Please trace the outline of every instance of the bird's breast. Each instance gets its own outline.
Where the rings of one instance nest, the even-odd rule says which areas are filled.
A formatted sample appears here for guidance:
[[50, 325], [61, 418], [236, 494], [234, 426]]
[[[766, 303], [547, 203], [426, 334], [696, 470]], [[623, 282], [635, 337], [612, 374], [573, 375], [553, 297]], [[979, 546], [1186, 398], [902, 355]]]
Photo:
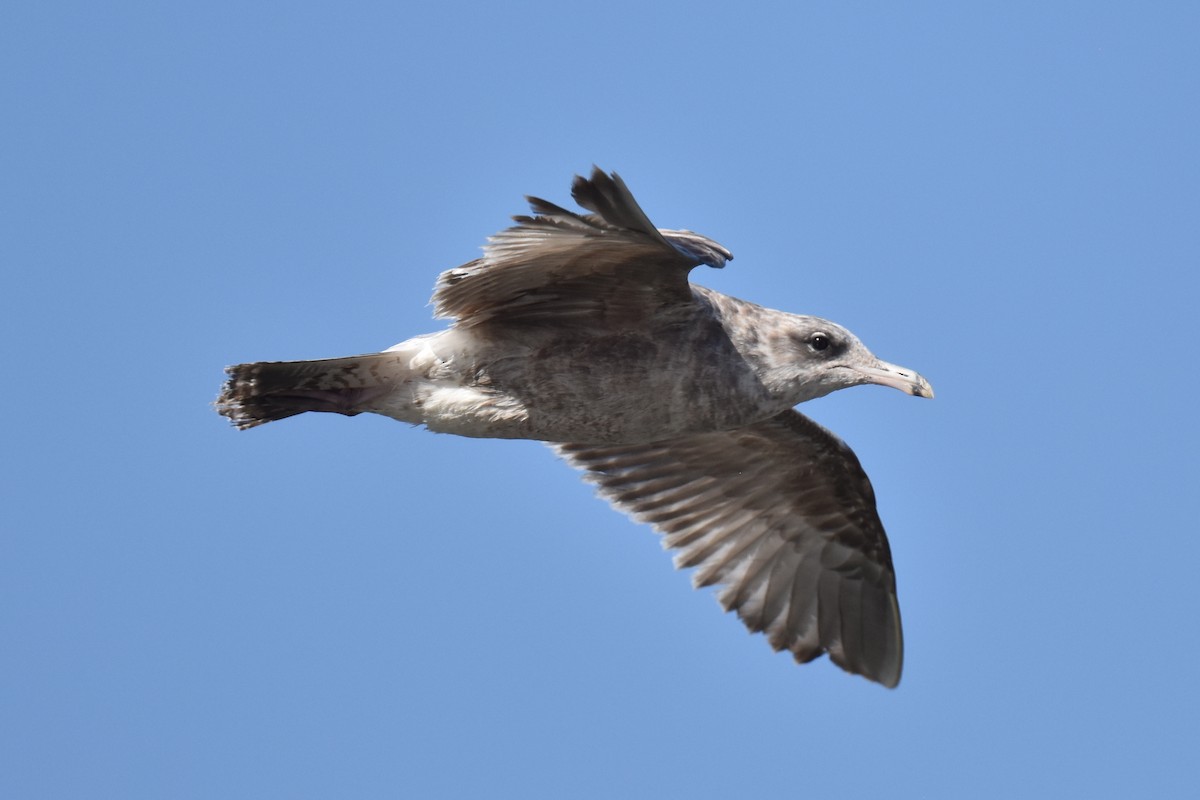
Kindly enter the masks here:
[[519, 347], [488, 348], [477, 362], [471, 379], [475, 385], [510, 399], [524, 408], [527, 437], [550, 441], [591, 442], [629, 442], [654, 441], [686, 433], [741, 427], [779, 412], [751, 367], [727, 340], [709, 330], [692, 328], [555, 336]]

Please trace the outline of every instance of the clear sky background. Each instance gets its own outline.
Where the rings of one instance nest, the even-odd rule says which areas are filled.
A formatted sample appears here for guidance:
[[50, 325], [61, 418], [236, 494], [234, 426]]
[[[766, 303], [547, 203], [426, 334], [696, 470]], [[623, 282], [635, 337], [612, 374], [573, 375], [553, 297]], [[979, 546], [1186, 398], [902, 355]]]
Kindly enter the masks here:
[[[0, 31], [0, 320], [4, 362], [0, 526], [0, 795], [7, 798], [518, 797], [1168, 797], [1194, 791], [1200, 647], [1196, 313], [1200, 287], [1200, 7], [1193, 3], [396, 3], [10, 4]], [[873, 479], [894, 552], [908, 648], [903, 683], [891, 692], [820, 661], [801, 667], [771, 650], [673, 567], [651, 531], [613, 511], [539, 443], [456, 440], [380, 418], [309, 415], [239, 434], [210, 408], [228, 363], [359, 354], [438, 328], [426, 304], [437, 272], [469, 260], [531, 193], [567, 204], [570, 176], [595, 164], [621, 172], [656, 225], [702, 231], [736, 253], [726, 271], [696, 270], [694, 280], [748, 300], [840, 321], [883, 358], [920, 370], [938, 390], [934, 402], [871, 386], [834, 394], [802, 409], [849, 441]]]

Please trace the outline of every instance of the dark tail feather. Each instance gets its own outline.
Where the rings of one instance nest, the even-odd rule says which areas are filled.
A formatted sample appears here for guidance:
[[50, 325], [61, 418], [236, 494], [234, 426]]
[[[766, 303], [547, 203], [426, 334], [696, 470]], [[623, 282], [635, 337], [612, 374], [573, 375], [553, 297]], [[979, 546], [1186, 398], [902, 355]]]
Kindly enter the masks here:
[[391, 390], [392, 381], [386, 368], [396, 361], [393, 354], [378, 353], [353, 357], [310, 361], [264, 362], [235, 365], [225, 369], [228, 377], [215, 404], [217, 411], [228, 418], [240, 430], [310, 411], [331, 412], [352, 416], [364, 410], [363, 404]]

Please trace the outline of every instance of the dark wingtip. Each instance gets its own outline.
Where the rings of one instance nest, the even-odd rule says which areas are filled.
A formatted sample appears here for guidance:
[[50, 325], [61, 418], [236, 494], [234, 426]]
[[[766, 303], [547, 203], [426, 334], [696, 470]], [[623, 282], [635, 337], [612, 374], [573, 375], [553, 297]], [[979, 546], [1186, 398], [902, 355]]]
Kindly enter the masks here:
[[594, 213], [604, 222], [611, 226], [641, 232], [661, 240], [661, 235], [637, 202], [624, 182], [616, 172], [608, 173], [593, 165], [593, 170], [589, 178], [576, 174], [572, 182], [572, 197], [582, 207]]
[[597, 215], [602, 222], [612, 226], [641, 232], [667, 244], [695, 264], [702, 264], [715, 268], [722, 268], [734, 258], [730, 251], [707, 237], [685, 230], [675, 231], [656, 228], [635, 199], [625, 183], [615, 171], [608, 173], [594, 165], [590, 177], [575, 176], [572, 183], [572, 196], [579, 205]]

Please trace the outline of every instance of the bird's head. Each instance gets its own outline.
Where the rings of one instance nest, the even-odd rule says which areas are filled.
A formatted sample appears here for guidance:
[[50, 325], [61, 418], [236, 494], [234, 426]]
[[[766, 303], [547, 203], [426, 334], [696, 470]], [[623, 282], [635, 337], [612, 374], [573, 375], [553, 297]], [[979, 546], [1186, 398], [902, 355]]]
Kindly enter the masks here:
[[777, 344], [776, 353], [787, 354], [786, 360], [779, 359], [772, 369], [778, 382], [777, 386], [790, 396], [796, 396], [793, 404], [823, 396], [837, 390], [857, 385], [871, 383], [893, 387], [913, 396], [931, 398], [935, 395], [929, 382], [916, 371], [880, 360], [855, 336], [840, 325], [815, 317], [790, 315], [790, 324], [782, 334], [784, 341]]

